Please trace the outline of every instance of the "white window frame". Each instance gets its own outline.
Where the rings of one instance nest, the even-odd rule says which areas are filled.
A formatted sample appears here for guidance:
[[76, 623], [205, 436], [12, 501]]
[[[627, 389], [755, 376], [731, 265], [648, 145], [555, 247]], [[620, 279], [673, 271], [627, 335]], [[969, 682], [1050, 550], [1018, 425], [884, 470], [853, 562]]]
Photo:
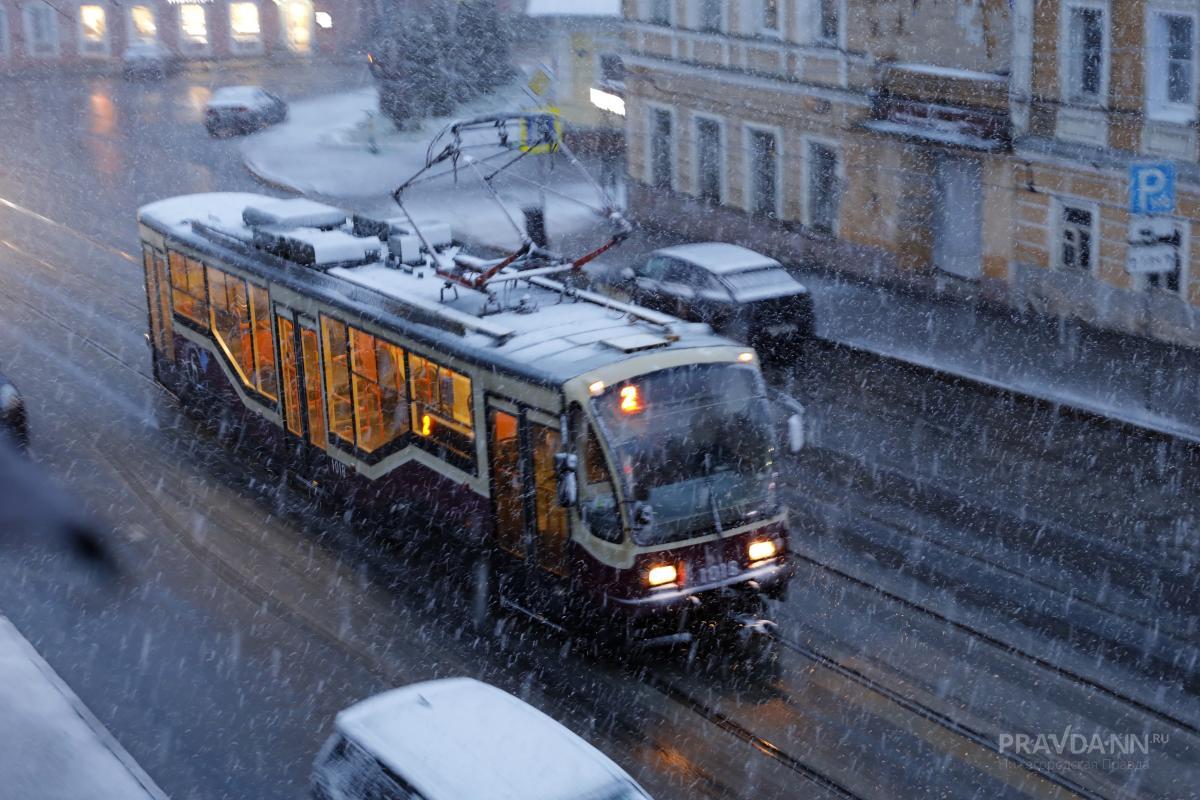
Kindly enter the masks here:
[[[77, 42], [77, 47], [79, 55], [85, 58], [105, 58], [111, 56], [111, 22], [109, 16], [110, 10], [103, 0], [90, 0], [84, 2], [80, 2], [75, 6], [77, 14], [76, 24]], [[104, 16], [104, 35], [99, 49], [93, 50], [87, 48], [82, 12], [83, 6], [96, 6], [100, 8]]]
[[11, 55], [10, 42], [11, 38], [11, 34], [9, 26], [7, 10], [4, 6], [0, 6], [0, 58], [6, 58]]
[[826, 37], [823, 30], [822, 9], [822, 0], [812, 0], [812, 41], [817, 44], [829, 47], [844, 48], [844, 35], [846, 23], [846, 15], [847, 11], [846, 0], [831, 0], [837, 8], [837, 29], [833, 38]]
[[[1102, 222], [1099, 203], [1095, 201], [1067, 195], [1054, 195], [1050, 204], [1051, 224], [1048, 228], [1053, 240], [1049, 243], [1053, 269], [1071, 274], [1084, 275], [1095, 277], [1099, 274], [1101, 251], [1101, 238]], [[1062, 250], [1064, 227], [1063, 218], [1066, 207], [1087, 211], [1092, 218], [1089, 228], [1091, 236], [1091, 263], [1086, 273], [1063, 263]]]
[[776, 147], [775, 164], [775, 201], [774, 217], [776, 222], [782, 221], [783, 196], [782, 167], [784, 157], [782, 128], [773, 125], [756, 123], [743, 123], [742, 129], [744, 199], [744, 210], [751, 215], [755, 214], [753, 197], [754, 179], [752, 133], [757, 132], [771, 133], [775, 138]]
[[[213, 34], [212, 20], [207, 12], [213, 5], [203, 3], [202, 0], [190, 0], [170, 7], [175, 8], [174, 18], [179, 51], [182, 56], [195, 55], [206, 55], [211, 53]], [[204, 11], [206, 39], [204, 45], [199, 45], [187, 37], [182, 25], [183, 8], [190, 5], [197, 5]]]
[[[156, 43], [160, 41], [159, 33], [161, 22], [157, 6], [148, 0], [128, 4], [125, 8], [125, 14], [127, 38], [127, 46], [148, 41]], [[136, 30], [133, 19], [133, 10], [137, 7], [144, 7], [149, 9], [155, 24], [155, 35], [153, 40], [144, 40]]]
[[1136, 275], [1136, 286], [1139, 290], [1148, 291], [1159, 291], [1177, 296], [1187, 302], [1189, 295], [1189, 281], [1190, 243], [1191, 223], [1189, 219], [1178, 217], [1167, 218], [1180, 230], [1180, 264], [1179, 287], [1177, 291], [1150, 285], [1148, 275]]
[[669, 115], [671, 122], [671, 138], [669, 150], [669, 173], [668, 188], [672, 191], [678, 191], [678, 156], [679, 136], [678, 113], [674, 107], [663, 104], [648, 103], [646, 123], [646, 146], [645, 150], [646, 168], [645, 176], [647, 185], [653, 188], [662, 188], [655, 182], [653, 157], [654, 151], [654, 140], [655, 120], [658, 112], [665, 112]]
[[[1197, 83], [1200, 78], [1200, 51], [1200, 15], [1194, 5], [1189, 8], [1181, 5], [1157, 4], [1146, 7], [1145, 18], [1146, 44], [1144, 65], [1145, 81], [1145, 105], [1147, 117], [1155, 120], [1184, 123], [1190, 123], [1196, 119]], [[1167, 82], [1166, 78], [1167, 42], [1157, 42], [1159, 18], [1167, 16], [1187, 17], [1192, 20], [1192, 56], [1191, 103], [1175, 103], [1167, 100]]]
[[[230, 0], [227, 5], [226, 12], [230, 52], [237, 55], [256, 54], [263, 53], [264, 47], [263, 10], [257, 0]], [[256, 39], [252, 41], [239, 41], [234, 33], [233, 26], [232, 7], [233, 3], [247, 3], [256, 7], [258, 12], [258, 18], [259, 31]]]
[[[760, 36], [775, 38], [781, 38], [786, 27], [785, 12], [787, 4], [784, 0], [757, 0], [757, 18], [755, 29]], [[766, 6], [768, 2], [773, 2], [776, 10], [776, 25], [773, 29], [765, 25], [766, 14]]]
[[[1064, 0], [1060, 7], [1059, 40], [1058, 38], [1060, 95], [1062, 100], [1073, 105], [1103, 108], [1107, 107], [1110, 84], [1111, 62], [1111, 29], [1112, 23], [1109, 3], [1105, 0]], [[1095, 98], [1076, 95], [1072, 82], [1073, 68], [1073, 54], [1070, 47], [1070, 32], [1072, 12], [1076, 10], [1098, 10], [1102, 16], [1102, 42], [1099, 91]]]
[[658, 19], [654, 13], [654, 7], [657, 0], [646, 0], [645, 14], [643, 18], [648, 24], [670, 27], [675, 27], [675, 4], [674, 0], [664, 0], [667, 12], [665, 21]]
[[712, 34], [719, 33], [725, 33], [728, 29], [728, 15], [726, 5], [726, 0], [716, 0], [718, 14], [717, 27], [713, 29], [703, 27], [704, 15], [704, 9], [703, 7], [705, 0], [696, 0], [694, 7], [691, 2], [688, 5], [690, 10], [694, 8], [694, 18], [692, 21], [694, 29], [698, 31]]
[[[22, 8], [21, 14], [23, 27], [25, 55], [30, 58], [39, 59], [55, 58], [60, 55], [61, 47], [61, 38], [58, 27], [57, 12], [48, 5], [40, 4], [36, 5], [28, 4]], [[53, 34], [52, 50], [46, 52], [33, 52], [30, 45], [33, 40], [31, 21], [31, 15], [38, 12], [47, 14], [50, 21], [50, 27]]]
[[701, 113], [694, 113], [691, 128], [691, 147], [693, 167], [692, 172], [692, 180], [693, 196], [700, 199], [701, 173], [701, 161], [699, 155], [699, 123], [703, 121], [716, 123], [719, 132], [718, 153], [718, 204], [726, 204], [729, 196], [728, 187], [728, 137], [726, 121], [723, 117], [717, 115]]
[[843, 198], [845, 182], [845, 161], [842, 147], [837, 140], [818, 136], [804, 136], [802, 139], [803, 155], [801, 167], [802, 193], [802, 221], [806, 228], [816, 232], [812, 222], [811, 169], [811, 149], [814, 144], [830, 150], [835, 154], [836, 162], [834, 174], [836, 197], [836, 203], [833, 224], [829, 233], [821, 231], [821, 235], [840, 236], [841, 203]]

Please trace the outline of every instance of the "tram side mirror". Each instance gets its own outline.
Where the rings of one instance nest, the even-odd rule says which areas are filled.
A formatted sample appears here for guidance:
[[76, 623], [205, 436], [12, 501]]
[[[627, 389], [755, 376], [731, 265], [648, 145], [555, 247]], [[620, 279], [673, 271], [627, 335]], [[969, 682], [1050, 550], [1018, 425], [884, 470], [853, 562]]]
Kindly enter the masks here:
[[566, 508], [575, 506], [578, 502], [577, 457], [574, 453], [559, 452], [555, 456], [555, 464], [558, 502], [560, 506]]
[[803, 416], [799, 413], [792, 413], [787, 420], [787, 438], [789, 451], [793, 453], [797, 453], [802, 450], [805, 444], [805, 436]]

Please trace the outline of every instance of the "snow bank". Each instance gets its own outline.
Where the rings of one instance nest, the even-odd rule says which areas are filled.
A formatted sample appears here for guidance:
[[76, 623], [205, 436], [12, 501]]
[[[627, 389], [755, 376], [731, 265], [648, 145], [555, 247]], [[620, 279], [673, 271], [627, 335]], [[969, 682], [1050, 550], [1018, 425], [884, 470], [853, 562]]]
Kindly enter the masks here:
[[0, 617], [0, 740], [0, 792], [4, 797], [49, 800], [166, 800], [165, 795], [116, 742], [6, 618]]

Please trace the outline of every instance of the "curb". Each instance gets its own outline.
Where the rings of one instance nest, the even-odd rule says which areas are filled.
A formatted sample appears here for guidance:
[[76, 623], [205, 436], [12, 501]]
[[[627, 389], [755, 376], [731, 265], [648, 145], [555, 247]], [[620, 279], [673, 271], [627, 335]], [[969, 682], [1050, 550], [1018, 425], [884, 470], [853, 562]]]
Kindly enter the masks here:
[[170, 800], [167, 796], [71, 689], [44, 659], [17, 627], [6, 617], [0, 614], [0, 627], [9, 627], [15, 635], [14, 639], [19, 647], [52, 687], [58, 691], [106, 749], [115, 757], [152, 800]]

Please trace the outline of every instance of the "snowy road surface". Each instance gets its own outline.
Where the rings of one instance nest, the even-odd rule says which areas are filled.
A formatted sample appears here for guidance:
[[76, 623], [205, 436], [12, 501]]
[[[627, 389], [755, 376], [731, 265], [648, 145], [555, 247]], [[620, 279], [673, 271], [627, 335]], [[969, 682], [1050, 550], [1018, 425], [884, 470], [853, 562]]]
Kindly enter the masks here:
[[[784, 478], [804, 561], [792, 595], [779, 610], [780, 633], [790, 644], [779, 681], [747, 687], [711, 674], [685, 672], [669, 657], [627, 668], [589, 655], [535, 623], [511, 618], [495, 639], [474, 637], [464, 605], [469, 573], [438, 541], [403, 527], [386, 541], [286, 490], [252, 458], [229, 452], [238, 435], [187, 420], [150, 380], [134, 210], [149, 199], [191, 191], [256, 189], [233, 142], [208, 139], [195, 104], [215, 77], [184, 75], [161, 85], [66, 79], [52, 87], [15, 81], [0, 89], [0, 119], [0, 142], [29, 141], [24, 159], [6, 159], [0, 182], [0, 360], [29, 399], [36, 455], [97, 513], [113, 522], [126, 579], [110, 596], [80, 596], [36, 563], [0, 555], [0, 609], [35, 638], [44, 657], [163, 788], [175, 798], [296, 798], [304, 795], [309, 764], [338, 709], [390, 686], [452, 674], [480, 677], [524, 697], [608, 753], [659, 798], [1191, 796], [1200, 781], [1196, 712], [1196, 644], [1195, 522], [1200, 518], [1200, 462], [1194, 450], [831, 348], [812, 348], [797, 367], [771, 377], [806, 404], [814, 447], [786, 463]], [[1165, 735], [1136, 767], [1072, 765], [999, 751], [1003, 735], [1061, 734], [1065, 725], [1087, 733]], [[293, 100], [287, 88], [356, 78], [314, 67], [223, 82], [259, 82]]]

